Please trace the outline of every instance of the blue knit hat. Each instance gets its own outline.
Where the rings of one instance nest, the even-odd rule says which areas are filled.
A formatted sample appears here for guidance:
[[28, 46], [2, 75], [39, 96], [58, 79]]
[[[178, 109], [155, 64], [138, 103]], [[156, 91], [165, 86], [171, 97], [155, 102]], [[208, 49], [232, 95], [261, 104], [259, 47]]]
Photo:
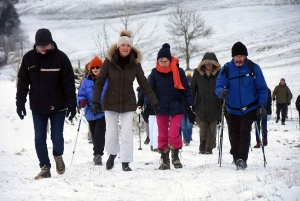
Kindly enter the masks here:
[[159, 60], [161, 58], [166, 58], [170, 60], [168, 61], [172, 61], [172, 59], [170, 49], [170, 45], [167, 43], [165, 43], [159, 51], [157, 55], [157, 60]]

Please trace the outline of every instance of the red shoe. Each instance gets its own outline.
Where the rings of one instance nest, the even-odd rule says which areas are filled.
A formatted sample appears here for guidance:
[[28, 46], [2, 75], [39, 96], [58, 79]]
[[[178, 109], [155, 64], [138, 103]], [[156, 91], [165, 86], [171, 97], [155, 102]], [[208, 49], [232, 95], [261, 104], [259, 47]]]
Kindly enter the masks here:
[[263, 138], [263, 145], [266, 146], [268, 145], [268, 142], [267, 137], [265, 138]]
[[258, 141], [257, 144], [253, 147], [256, 148], [260, 148], [260, 143]]

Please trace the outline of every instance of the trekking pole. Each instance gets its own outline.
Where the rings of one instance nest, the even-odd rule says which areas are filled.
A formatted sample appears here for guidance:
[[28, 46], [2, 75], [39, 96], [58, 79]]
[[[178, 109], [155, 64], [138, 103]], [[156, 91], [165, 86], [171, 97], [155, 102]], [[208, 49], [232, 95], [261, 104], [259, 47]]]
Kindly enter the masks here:
[[[273, 109], [272, 114], [274, 114], [274, 107], [275, 109], [274, 102], [273, 100], [272, 109]], [[274, 115], [274, 116], [275, 116], [276, 115]], [[276, 117], [275, 118], [276, 120]]]
[[[258, 134], [259, 139], [261, 147], [262, 147], [263, 156], [264, 160], [264, 168], [267, 163], [264, 150], [264, 146], [262, 141], [260, 137], [260, 132], [257, 125], [257, 121], [255, 121], [256, 126], [256, 130]], [[263, 138], [263, 134], [261, 131], [262, 136]], [[262, 121], [261, 118], [260, 121]]]
[[139, 144], [140, 146], [138, 150], [142, 150], [141, 145], [141, 131], [140, 130], [141, 128], [140, 115], [139, 113]]
[[291, 105], [290, 103], [290, 107], [291, 119], [293, 119], [292, 116], [292, 110]]
[[219, 163], [221, 168], [222, 156], [222, 150], [223, 138], [224, 122], [224, 116], [225, 110], [226, 100], [223, 101], [222, 110], [221, 122], [220, 133], [220, 137], [219, 150], [218, 165]]
[[75, 143], [73, 151], [73, 153], [70, 166], [71, 168], [72, 164], [72, 163], [74, 155], [77, 142], [79, 132], [82, 118], [83, 112], [82, 110], [81, 112], [80, 119], [78, 127], [77, 132]]

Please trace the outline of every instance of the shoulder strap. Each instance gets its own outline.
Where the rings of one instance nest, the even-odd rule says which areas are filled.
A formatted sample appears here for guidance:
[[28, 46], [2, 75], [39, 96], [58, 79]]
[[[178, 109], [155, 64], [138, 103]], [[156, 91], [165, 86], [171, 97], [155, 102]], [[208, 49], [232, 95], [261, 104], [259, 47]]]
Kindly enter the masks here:
[[253, 62], [250, 60], [248, 60], [248, 65], [250, 72], [250, 74], [247, 74], [243, 75], [230, 78], [229, 77], [229, 62], [227, 62], [224, 66], [223, 74], [224, 73], [225, 73], [226, 77], [227, 80], [236, 79], [241, 77], [245, 77], [252, 76], [254, 80], [255, 78], [256, 80], [256, 76], [254, 72], [254, 62]]

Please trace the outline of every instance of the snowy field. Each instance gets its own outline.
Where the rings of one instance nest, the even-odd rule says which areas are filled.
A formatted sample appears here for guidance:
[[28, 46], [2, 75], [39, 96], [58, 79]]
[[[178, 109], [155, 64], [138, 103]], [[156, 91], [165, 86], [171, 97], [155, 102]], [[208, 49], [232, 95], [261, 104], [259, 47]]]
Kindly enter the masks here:
[[[0, 129], [0, 201], [35, 200], [176, 200], [275, 200], [300, 201], [300, 143], [299, 118], [295, 106], [295, 101], [300, 92], [300, 5], [291, 5], [280, 1], [262, 0], [251, 1], [225, 0], [221, 1], [199, 0], [185, 0], [157, 1], [137, 0], [137, 21], [147, 20], [149, 31], [157, 21], [159, 30], [150, 39], [139, 45], [140, 51], [149, 53], [142, 66], [147, 75], [154, 66], [157, 52], [164, 42], [170, 42], [172, 52], [176, 57], [176, 52], [172, 50], [173, 43], [164, 26], [169, 11], [176, 5], [198, 10], [206, 20], [207, 25], [212, 26], [215, 33], [206, 39], [198, 39], [203, 49], [191, 62], [190, 66], [195, 69], [206, 51], [214, 51], [220, 63], [224, 64], [231, 59], [231, 46], [239, 40], [248, 47], [249, 58], [261, 66], [269, 87], [272, 91], [283, 77], [293, 93], [293, 99], [288, 112], [288, 119], [285, 126], [275, 123], [275, 120], [268, 122], [268, 137], [269, 143], [265, 150], [267, 165], [263, 167], [263, 157], [261, 149], [250, 150], [247, 170], [237, 171], [229, 152], [230, 148], [226, 126], [224, 133], [224, 141], [222, 167], [218, 166], [218, 149], [213, 149], [213, 155], [198, 155], [199, 139], [199, 130], [195, 125], [193, 131], [193, 140], [189, 146], [184, 146], [181, 153], [182, 169], [173, 169], [164, 171], [158, 170], [160, 155], [150, 151], [150, 146], [142, 144], [142, 150], [138, 150], [139, 146], [138, 132], [134, 135], [134, 162], [130, 164], [133, 172], [122, 172], [120, 160], [116, 159], [115, 166], [110, 172], [104, 168], [108, 155], [103, 156], [104, 166], [93, 166], [92, 146], [87, 139], [87, 124], [83, 117], [80, 129], [72, 166], [70, 165], [74, 147], [80, 115], [76, 116], [75, 125], [66, 124], [64, 133], [65, 143], [64, 159], [67, 169], [64, 175], [56, 174], [54, 158], [50, 157], [52, 165], [51, 179], [33, 180], [40, 171], [34, 145], [34, 133], [31, 113], [27, 103], [27, 115], [22, 122], [16, 113], [15, 100], [16, 88], [13, 65], [7, 65], [0, 69]], [[75, 67], [79, 59], [83, 64], [93, 58], [94, 46], [93, 37], [102, 21], [103, 16], [112, 17], [116, 9], [115, 5], [121, 1], [61, 0], [20, 0], [16, 7], [20, 13], [21, 25], [27, 35], [32, 47], [36, 30], [40, 28], [49, 28], [59, 48], [68, 55]], [[116, 29], [121, 30], [119, 19], [115, 18], [109, 20]], [[118, 33], [111, 33], [111, 39], [114, 44], [118, 38]], [[251, 138], [251, 148], [255, 145], [254, 129]], [[49, 156], [52, 152], [52, 142], [48, 139]], [[147, 135], [142, 131], [142, 143]], [[180, 65], [185, 68], [184, 60]]]

